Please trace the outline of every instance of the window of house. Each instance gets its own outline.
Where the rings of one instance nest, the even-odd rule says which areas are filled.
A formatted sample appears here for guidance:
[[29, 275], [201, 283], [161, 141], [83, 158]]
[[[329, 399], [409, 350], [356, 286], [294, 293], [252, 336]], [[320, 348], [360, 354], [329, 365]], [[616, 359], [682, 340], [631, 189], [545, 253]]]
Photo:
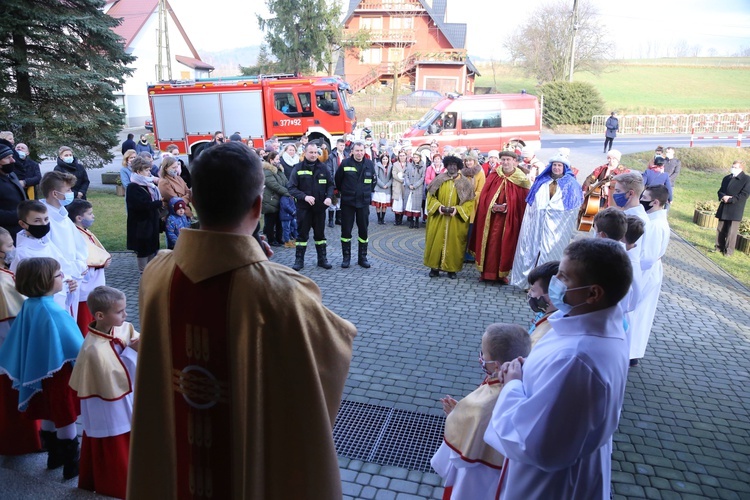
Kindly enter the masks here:
[[276, 109], [284, 113], [289, 115], [298, 113], [297, 105], [294, 98], [294, 94], [290, 92], [274, 92], [274, 105]]
[[382, 61], [382, 52], [380, 47], [372, 47], [367, 49], [362, 49], [360, 53], [360, 61], [365, 64], [380, 64]]
[[359, 25], [360, 29], [375, 30], [382, 30], [383, 26], [383, 17], [366, 16], [362, 16], [359, 21]]
[[340, 114], [340, 109], [336, 93], [328, 90], [324, 91], [316, 91], [316, 104], [319, 109], [331, 115], [335, 116]]
[[390, 20], [390, 30], [412, 30], [414, 27], [414, 17], [391, 17]]
[[462, 113], [461, 121], [462, 121], [462, 129], [501, 128], [501, 118], [500, 111], [467, 111]]

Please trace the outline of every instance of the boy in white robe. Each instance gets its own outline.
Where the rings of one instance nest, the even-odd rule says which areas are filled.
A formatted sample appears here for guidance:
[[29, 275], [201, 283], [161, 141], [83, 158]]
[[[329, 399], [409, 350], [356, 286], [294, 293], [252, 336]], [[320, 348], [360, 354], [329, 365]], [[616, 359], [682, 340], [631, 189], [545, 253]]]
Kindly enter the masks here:
[[558, 309], [549, 319], [553, 329], [539, 341], [526, 359], [520, 358], [501, 366], [500, 379], [504, 384], [483, 439], [506, 457], [500, 499], [608, 499], [610, 494], [612, 436], [617, 427], [627, 379], [629, 346], [623, 328], [622, 310], [618, 303], [625, 297], [631, 284], [632, 269], [627, 254], [619, 243], [608, 239], [588, 238], [574, 241], [566, 249], [557, 274], [549, 284], [549, 298]]
[[77, 319], [81, 281], [88, 270], [87, 260], [88, 256], [88, 246], [69, 218], [65, 207], [75, 199], [72, 189], [76, 182], [76, 176], [63, 172], [53, 171], [47, 173], [43, 177], [40, 185], [44, 198], [41, 202], [47, 206], [50, 224], [49, 236], [51, 240], [69, 262], [70, 270], [62, 269], [68, 279], [74, 279], [79, 286], [69, 292], [69, 306], [64, 308], [70, 311], [74, 319]]
[[89, 293], [88, 305], [95, 318], [84, 341], [72, 372], [69, 384], [79, 395], [81, 407], [81, 420], [83, 424], [83, 436], [80, 461], [79, 488], [118, 498], [125, 498], [126, 492], [131, 422], [133, 407], [133, 383], [136, 374], [137, 354], [140, 336], [130, 323], [126, 322], [126, 296], [120, 290], [101, 285]]
[[531, 338], [523, 328], [517, 325], [499, 323], [488, 326], [482, 337], [480, 364], [487, 375], [479, 387], [459, 402], [449, 396], [441, 399], [446, 416], [444, 441], [431, 460], [432, 467], [446, 481], [444, 499], [465, 500], [491, 500], [496, 498], [502, 471], [503, 456], [483, 442], [483, 437], [502, 386], [496, 376], [501, 365], [520, 356], [527, 356], [531, 348]]

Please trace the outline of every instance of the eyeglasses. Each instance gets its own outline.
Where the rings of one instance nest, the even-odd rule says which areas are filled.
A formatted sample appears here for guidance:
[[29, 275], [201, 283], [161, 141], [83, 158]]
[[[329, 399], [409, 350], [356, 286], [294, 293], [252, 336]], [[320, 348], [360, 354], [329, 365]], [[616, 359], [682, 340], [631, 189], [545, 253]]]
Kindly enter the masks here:
[[60, 272], [54, 275], [55, 280], [57, 278], [62, 278], [60, 279], [64, 278], [64, 273], [62, 272]]
[[491, 375], [495, 372], [488, 370], [487, 365], [493, 363], [498, 366], [498, 361], [488, 361], [484, 360], [482, 351], [479, 352], [479, 357], [478, 359], [483, 371], [488, 375]]

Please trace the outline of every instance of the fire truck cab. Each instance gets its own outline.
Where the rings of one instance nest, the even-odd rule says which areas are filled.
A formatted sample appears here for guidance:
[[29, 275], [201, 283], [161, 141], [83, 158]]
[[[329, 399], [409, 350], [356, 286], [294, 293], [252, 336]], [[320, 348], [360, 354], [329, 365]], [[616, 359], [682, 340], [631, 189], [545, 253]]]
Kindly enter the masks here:
[[280, 140], [295, 140], [306, 133], [311, 140], [322, 139], [330, 145], [339, 137], [352, 132], [356, 121], [354, 108], [348, 102], [349, 85], [338, 77], [300, 77], [284, 74], [226, 78], [218, 78], [181, 82], [165, 82], [149, 85], [148, 92], [153, 121], [153, 130], [158, 148], [162, 150], [171, 144], [176, 144], [181, 153], [193, 157], [211, 140], [216, 131], [222, 131], [227, 137], [237, 131], [253, 147], [262, 147], [265, 141], [274, 136]]

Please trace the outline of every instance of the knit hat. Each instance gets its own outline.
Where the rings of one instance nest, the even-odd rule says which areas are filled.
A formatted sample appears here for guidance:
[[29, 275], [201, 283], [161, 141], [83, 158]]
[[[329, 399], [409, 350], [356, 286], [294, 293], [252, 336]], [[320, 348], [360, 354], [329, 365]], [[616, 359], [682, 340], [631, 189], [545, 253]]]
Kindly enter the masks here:
[[186, 204], [184, 200], [180, 199], [173, 204], [173, 208], [175, 212], [175, 213], [180, 209], [187, 209]]
[[498, 150], [490, 150], [488, 154], [488, 158], [494, 157], [499, 159], [499, 154]]
[[3, 144], [0, 144], [0, 160], [13, 155], [13, 150], [9, 147]]
[[527, 146], [526, 146], [521, 149], [521, 154], [523, 158], [530, 158], [534, 156], [534, 151], [531, 147]]
[[556, 163], [561, 163], [567, 167], [570, 167], [570, 165], [568, 157], [558, 152], [558, 153], [553, 156], [549, 161], [549, 164]]
[[615, 158], [618, 161], [620, 161], [621, 157], [621, 152], [613, 149], [614, 150], [610, 150], [607, 155], [608, 158], [611, 157]]

